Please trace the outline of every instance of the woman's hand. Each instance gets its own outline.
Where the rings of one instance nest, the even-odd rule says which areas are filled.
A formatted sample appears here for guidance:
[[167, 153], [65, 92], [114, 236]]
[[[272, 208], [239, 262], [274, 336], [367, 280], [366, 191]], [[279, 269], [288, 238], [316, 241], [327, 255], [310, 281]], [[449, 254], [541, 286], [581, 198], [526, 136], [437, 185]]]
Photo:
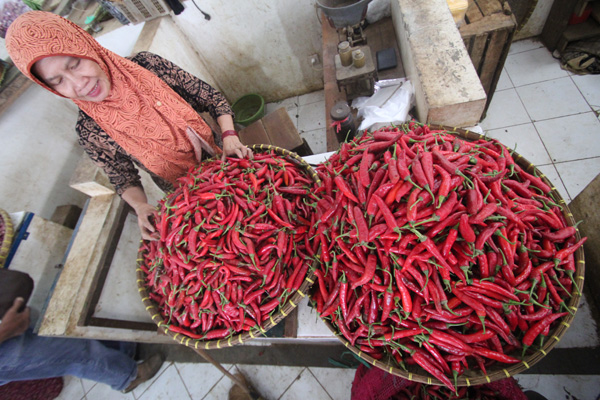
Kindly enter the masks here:
[[18, 296], [14, 301], [10, 309], [8, 309], [2, 318], [2, 322], [0, 324], [0, 343], [6, 340], [24, 333], [29, 326], [30, 320], [30, 310], [28, 306], [22, 313], [17, 310], [24, 305], [24, 299]]
[[147, 202], [147, 198], [142, 187], [133, 186], [126, 189], [121, 196], [134, 210], [138, 217], [138, 223], [143, 240], [158, 240], [160, 235], [156, 231], [150, 219], [151, 216], [154, 216], [156, 209]]
[[147, 203], [139, 204], [135, 210], [138, 217], [138, 225], [140, 229], [143, 240], [160, 240], [159, 233], [155, 229], [149, 217], [153, 217], [155, 214], [156, 208]]
[[223, 161], [226, 157], [231, 156], [241, 158], [247, 157], [252, 159], [253, 153], [249, 148], [242, 144], [237, 136], [228, 136], [223, 139]]

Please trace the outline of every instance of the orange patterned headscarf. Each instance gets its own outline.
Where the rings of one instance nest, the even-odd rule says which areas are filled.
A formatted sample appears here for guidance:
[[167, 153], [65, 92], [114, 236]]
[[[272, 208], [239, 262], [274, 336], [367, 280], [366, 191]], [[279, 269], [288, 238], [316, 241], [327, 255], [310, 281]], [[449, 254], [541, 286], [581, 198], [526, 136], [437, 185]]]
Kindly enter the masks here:
[[6, 46], [12, 60], [22, 73], [51, 92], [60, 95], [30, 72], [35, 62], [48, 56], [71, 56], [89, 59], [97, 63], [108, 76], [111, 83], [110, 93], [103, 102], [73, 101], [77, 106], [97, 122], [100, 127], [122, 147], [151, 171], [172, 183], [189, 169], [197, 164], [194, 149], [186, 134], [187, 127], [191, 127], [218, 154], [221, 150], [215, 145], [211, 130], [194, 109], [164, 82], [151, 72], [103, 47], [90, 35], [77, 25], [57, 15], [41, 11], [31, 11], [20, 16], [10, 25], [6, 37]]

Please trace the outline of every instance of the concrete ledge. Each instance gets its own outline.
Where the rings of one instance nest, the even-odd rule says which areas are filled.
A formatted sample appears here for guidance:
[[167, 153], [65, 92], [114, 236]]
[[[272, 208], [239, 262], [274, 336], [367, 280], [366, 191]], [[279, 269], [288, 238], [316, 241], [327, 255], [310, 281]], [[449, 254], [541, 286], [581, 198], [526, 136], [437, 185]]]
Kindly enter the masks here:
[[486, 95], [445, 0], [430, 0], [425, 2], [413, 0], [391, 0], [392, 16], [403, 63], [407, 76], [414, 85], [417, 115], [418, 120], [425, 123], [440, 124], [455, 127], [463, 127], [475, 125], [479, 122], [485, 107]]

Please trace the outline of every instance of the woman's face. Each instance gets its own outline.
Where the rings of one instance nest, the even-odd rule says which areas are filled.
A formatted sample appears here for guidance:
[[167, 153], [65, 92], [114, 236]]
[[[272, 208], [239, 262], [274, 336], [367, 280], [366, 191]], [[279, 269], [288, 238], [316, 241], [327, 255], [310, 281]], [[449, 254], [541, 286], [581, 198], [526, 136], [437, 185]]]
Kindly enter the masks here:
[[50, 56], [42, 59], [36, 62], [31, 71], [47, 85], [60, 94], [68, 98], [75, 100], [98, 102], [103, 101], [110, 94], [111, 84], [109, 78], [97, 63], [88, 59], [69, 56]]

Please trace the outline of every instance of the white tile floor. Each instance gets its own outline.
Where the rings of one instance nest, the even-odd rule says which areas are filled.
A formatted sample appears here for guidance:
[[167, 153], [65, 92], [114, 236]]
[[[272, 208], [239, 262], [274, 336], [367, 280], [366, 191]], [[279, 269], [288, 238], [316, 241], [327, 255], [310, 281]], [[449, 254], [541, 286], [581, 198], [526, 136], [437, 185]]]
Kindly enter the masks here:
[[[565, 72], [540, 43], [532, 40], [525, 40], [514, 43], [506, 61], [505, 67], [486, 118], [480, 125], [488, 135], [498, 139], [538, 166], [555, 185], [567, 202], [575, 198], [600, 171], [600, 76], [578, 76]], [[140, 386], [132, 393], [123, 395], [104, 385], [67, 376], [60, 399], [69, 400], [121, 399], [158, 400], [162, 399], [225, 400], [232, 383], [210, 364], [166, 363], [154, 379]], [[269, 399], [289, 400], [294, 399], [349, 399], [354, 370], [334, 368], [313, 368], [237, 365], [226, 365], [231, 372], [237, 369], [244, 373], [262, 395]], [[267, 105], [267, 113], [279, 107], [285, 107], [301, 134], [307, 141], [315, 154], [326, 151], [325, 136], [325, 104], [323, 92], [321, 91]], [[600, 386], [599, 376], [578, 376], [522, 375], [516, 377], [524, 387], [536, 389], [550, 400], [560, 398], [596, 399]]]

